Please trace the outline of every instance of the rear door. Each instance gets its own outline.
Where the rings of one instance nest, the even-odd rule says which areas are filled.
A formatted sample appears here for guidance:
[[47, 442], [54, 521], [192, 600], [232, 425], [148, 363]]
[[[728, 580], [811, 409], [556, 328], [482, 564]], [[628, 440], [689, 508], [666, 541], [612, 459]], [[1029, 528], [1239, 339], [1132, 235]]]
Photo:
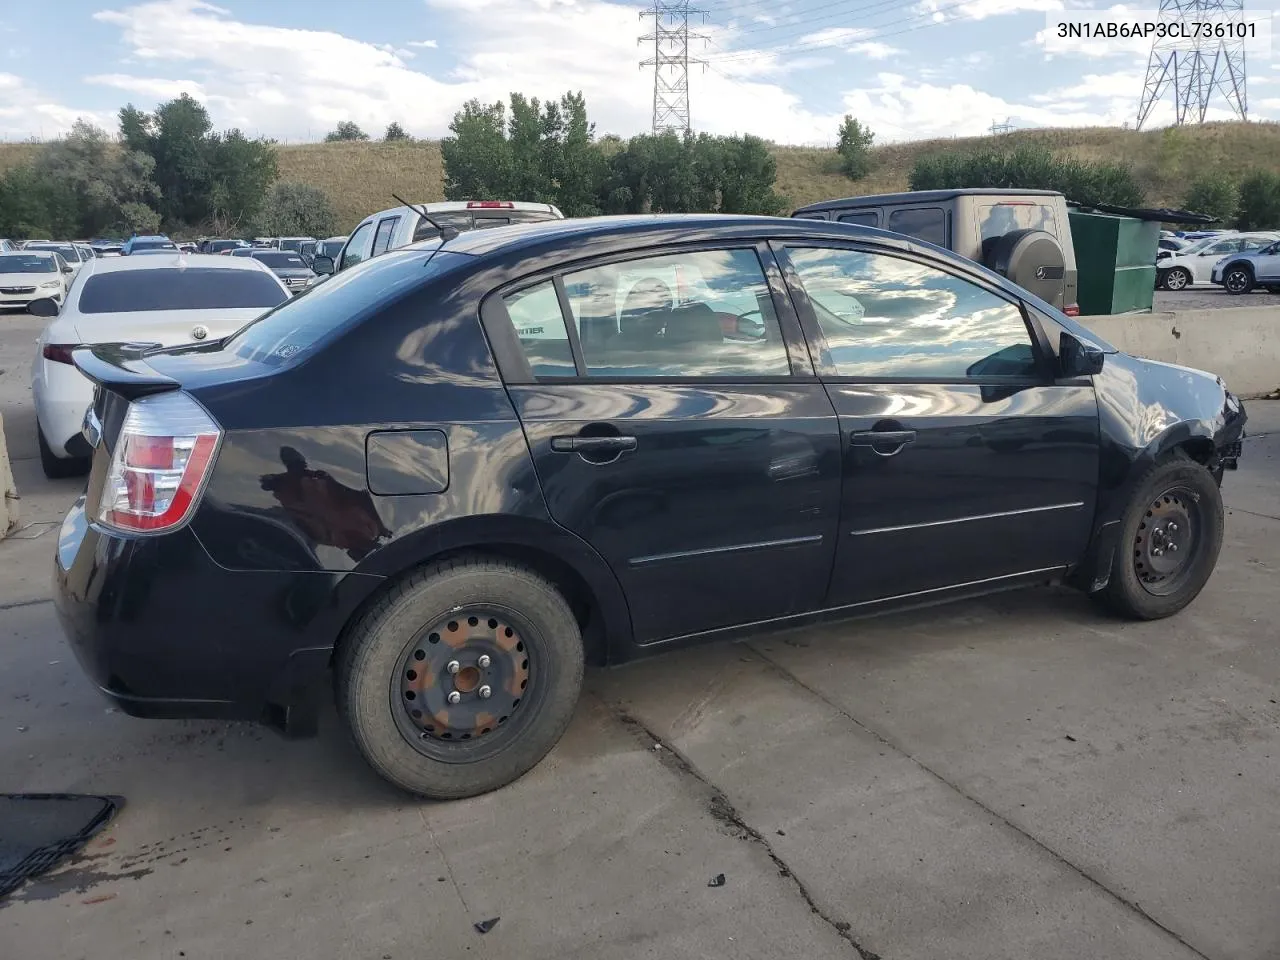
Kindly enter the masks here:
[[780, 275], [767, 247], [747, 242], [733, 246], [640, 251], [558, 276], [531, 277], [485, 302], [486, 325], [526, 432], [548, 507], [555, 520], [590, 543], [612, 567], [628, 597], [637, 643], [647, 643], [805, 612], [820, 606], [830, 572], [839, 504], [839, 434], [834, 410], [812, 367]]
[[993, 584], [1054, 571], [1081, 560], [1090, 534], [1099, 466], [1097, 405], [1091, 380], [1058, 381], [1049, 345], [1015, 298], [947, 265], [895, 251], [823, 242], [822, 246], [791, 244], [779, 250], [807, 336], [819, 346], [819, 368], [841, 421], [843, 469], [842, 507], [829, 607], [908, 600], [958, 587]]

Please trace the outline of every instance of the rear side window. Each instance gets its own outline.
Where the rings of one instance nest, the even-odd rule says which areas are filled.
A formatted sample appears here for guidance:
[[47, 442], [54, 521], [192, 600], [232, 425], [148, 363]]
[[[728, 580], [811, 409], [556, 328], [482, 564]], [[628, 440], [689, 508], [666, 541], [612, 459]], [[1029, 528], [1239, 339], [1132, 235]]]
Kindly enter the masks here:
[[877, 227], [879, 222], [879, 216], [878, 211], [872, 210], [868, 211], [856, 211], [839, 214], [838, 221], [844, 223], [850, 223], [864, 226]]
[[168, 268], [123, 271], [99, 274], [89, 278], [82, 289], [78, 305], [80, 314], [97, 314], [170, 310], [245, 309], [273, 307], [289, 299], [289, 295], [271, 274], [256, 269]]
[[372, 251], [372, 257], [388, 251], [396, 227], [399, 222], [400, 217], [389, 217], [379, 222], [375, 235]]
[[521, 346], [535, 377], [571, 377], [577, 375], [567, 330], [552, 281], [548, 281], [506, 296], [503, 300]]
[[944, 247], [947, 246], [945, 215], [941, 208], [906, 208], [892, 211], [887, 225], [889, 230]]

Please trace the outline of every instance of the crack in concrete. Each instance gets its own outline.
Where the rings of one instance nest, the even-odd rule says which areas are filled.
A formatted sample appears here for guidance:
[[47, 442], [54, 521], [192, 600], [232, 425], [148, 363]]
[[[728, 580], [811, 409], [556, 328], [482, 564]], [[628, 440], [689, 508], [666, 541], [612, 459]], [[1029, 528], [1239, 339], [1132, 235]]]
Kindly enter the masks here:
[[1054, 860], [1072, 871], [1119, 904], [1150, 923], [1196, 956], [1206, 960], [1210, 958], [1180, 935], [1157, 919], [1132, 900], [1117, 892], [1035, 836], [1020, 827], [977, 797], [969, 793], [901, 746], [897, 744], [818, 690], [793, 675], [765, 652], [750, 642], [745, 644], [781, 677], [795, 684], [831, 708], [886, 747], [908, 759], [920, 769], [1025, 839]]
[[879, 955], [865, 947], [852, 935], [850, 923], [833, 919], [818, 903], [804, 883], [774, 849], [769, 840], [759, 831], [746, 822], [722, 790], [713, 783], [684, 755], [669, 742], [639, 720], [617, 706], [599, 698], [607, 711], [626, 728], [638, 733], [663, 749], [656, 752], [660, 761], [671, 770], [700, 784], [709, 793], [708, 808], [712, 817], [729, 827], [738, 838], [759, 844], [777, 868], [781, 877], [790, 881], [812, 912], [835, 931], [838, 936], [852, 946], [862, 960], [882, 960]]
[[40, 598], [0, 604], [0, 611], [13, 609], [49, 603], [53, 603], [52, 598]]
[[1233, 513], [1241, 513], [1256, 517], [1280, 521], [1280, 516], [1276, 516], [1243, 509], [1227, 505], [1228, 512]]

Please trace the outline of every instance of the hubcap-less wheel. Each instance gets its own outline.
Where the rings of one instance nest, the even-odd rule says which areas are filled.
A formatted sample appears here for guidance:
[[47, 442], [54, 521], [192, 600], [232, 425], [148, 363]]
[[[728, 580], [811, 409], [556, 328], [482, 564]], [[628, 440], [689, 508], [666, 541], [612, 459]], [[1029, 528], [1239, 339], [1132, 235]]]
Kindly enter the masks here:
[[1193, 565], [1200, 538], [1199, 531], [1201, 524], [1199, 499], [1192, 491], [1179, 487], [1170, 489], [1157, 497], [1149, 504], [1145, 516], [1139, 525], [1134, 544], [1134, 568], [1140, 583], [1147, 592], [1155, 596], [1167, 596], [1179, 589], [1187, 572]]
[[[463, 608], [430, 625], [409, 643], [399, 662], [396, 680], [392, 685], [392, 712], [402, 733], [417, 749], [435, 759], [464, 761], [457, 751], [461, 742], [483, 740], [498, 748], [509, 736], [522, 701], [528, 696], [534, 675], [529, 651], [514, 617], [494, 609]], [[475, 750], [469, 750], [465, 761], [476, 760]]]
[[1166, 275], [1165, 284], [1169, 290], [1178, 291], [1183, 289], [1188, 285], [1190, 278], [1186, 271], [1179, 268], [1175, 268]]
[[1224, 279], [1224, 285], [1229, 292], [1236, 293], [1244, 292], [1250, 285], [1250, 277], [1246, 271], [1238, 269], [1229, 272]]

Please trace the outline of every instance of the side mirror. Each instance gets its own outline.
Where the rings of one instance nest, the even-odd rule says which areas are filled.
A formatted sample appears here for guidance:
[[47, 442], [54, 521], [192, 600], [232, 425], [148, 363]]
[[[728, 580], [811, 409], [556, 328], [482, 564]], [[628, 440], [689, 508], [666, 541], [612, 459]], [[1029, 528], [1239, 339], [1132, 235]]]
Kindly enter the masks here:
[[44, 318], [53, 318], [58, 316], [59, 312], [59, 307], [56, 301], [51, 298], [38, 298], [27, 303], [27, 312], [31, 315]]
[[1095, 344], [1065, 331], [1061, 334], [1059, 348], [1059, 358], [1062, 376], [1069, 378], [1098, 375], [1103, 369], [1105, 353]]
[[316, 256], [311, 265], [311, 269], [316, 273], [322, 275], [332, 275], [335, 271], [335, 264], [332, 258], [325, 256]]
[[69, 265], [64, 265], [61, 269], [62, 273], [66, 274], [70, 274], [74, 272], [74, 268], [68, 264]]

